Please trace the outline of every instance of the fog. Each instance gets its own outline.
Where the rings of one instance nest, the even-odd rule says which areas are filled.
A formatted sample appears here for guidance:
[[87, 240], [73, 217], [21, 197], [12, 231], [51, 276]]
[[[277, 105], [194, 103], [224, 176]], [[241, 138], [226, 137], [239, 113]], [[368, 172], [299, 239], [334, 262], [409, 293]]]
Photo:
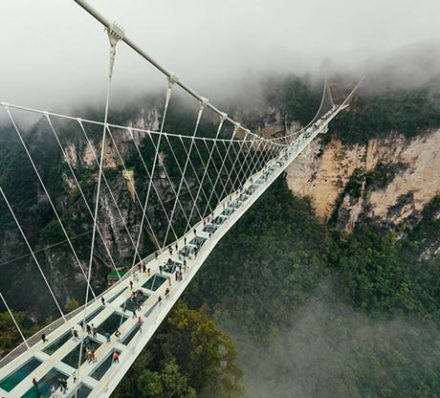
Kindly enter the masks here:
[[[387, 58], [389, 52], [414, 43], [439, 40], [438, 18], [440, 7], [438, 0], [371, 0], [367, 1], [345, 0], [225, 0], [216, 2], [204, 0], [129, 0], [89, 0], [92, 4], [110, 20], [114, 20], [124, 27], [127, 35], [156, 59], [209, 98], [227, 94], [233, 96], [241, 90], [238, 81], [255, 78], [263, 74], [288, 72], [317, 74], [323, 58], [330, 56], [334, 70], [363, 68], [367, 60]], [[73, 105], [101, 102], [104, 94], [107, 68], [108, 44], [102, 26], [71, 0], [1, 0], [0, 5], [0, 100], [45, 109], [58, 109]], [[122, 102], [127, 97], [165, 86], [165, 80], [148, 65], [124, 45], [119, 44], [114, 81], [116, 101]]]
[[420, 396], [416, 393], [427, 389], [432, 377], [432, 369], [436, 369], [440, 365], [439, 330], [433, 323], [420, 321], [403, 316], [385, 319], [354, 310], [349, 306], [338, 301], [329, 284], [323, 283], [306, 305], [300, 308], [296, 313], [292, 313], [292, 327], [277, 330], [277, 335], [265, 340], [257, 340], [242, 334], [235, 336], [241, 359], [240, 364], [245, 373], [243, 383], [248, 397], [256, 398], [277, 397], [281, 398], [338, 397], [393, 396], [392, 392], [400, 391], [402, 396]]

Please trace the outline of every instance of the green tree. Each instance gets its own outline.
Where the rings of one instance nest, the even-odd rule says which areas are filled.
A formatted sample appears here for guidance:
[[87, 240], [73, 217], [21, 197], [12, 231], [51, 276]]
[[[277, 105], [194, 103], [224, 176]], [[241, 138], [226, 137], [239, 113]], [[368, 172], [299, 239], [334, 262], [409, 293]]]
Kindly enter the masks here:
[[[10, 350], [14, 348], [22, 342], [22, 339], [9, 313], [7, 312], [0, 312], [0, 330], [1, 334], [0, 343], [0, 358], [7, 354]], [[19, 312], [14, 312], [13, 315], [25, 335], [32, 333], [31, 328], [31, 323], [27, 318], [25, 313]]]
[[135, 396], [141, 398], [167, 398], [172, 397], [181, 398], [201, 397], [232, 398], [241, 396], [242, 390], [239, 383], [242, 375], [241, 370], [236, 366], [237, 355], [231, 338], [217, 327], [204, 311], [189, 309], [186, 305], [179, 304], [174, 308], [144, 351], [135, 363], [132, 369], [114, 393], [114, 398], [127, 398]]
[[187, 377], [181, 374], [179, 367], [174, 360], [165, 365], [161, 373], [149, 371], [150, 370], [145, 371], [139, 379], [138, 386], [139, 390], [145, 397], [152, 398], [195, 398], [196, 394], [195, 389], [189, 386], [188, 383]]

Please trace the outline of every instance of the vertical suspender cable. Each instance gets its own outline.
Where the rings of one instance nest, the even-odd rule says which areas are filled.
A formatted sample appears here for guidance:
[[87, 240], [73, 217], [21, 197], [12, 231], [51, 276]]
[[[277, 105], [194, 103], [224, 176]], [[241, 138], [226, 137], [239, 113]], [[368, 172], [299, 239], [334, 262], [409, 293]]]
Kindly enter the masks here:
[[[105, 107], [103, 129], [101, 145], [99, 168], [98, 172], [97, 191], [95, 201], [95, 206], [93, 220], [93, 226], [91, 244], [87, 281], [87, 285], [83, 315], [83, 324], [85, 328], [85, 322], [89, 297], [90, 284], [96, 233], [97, 227], [100, 196], [100, 191], [103, 169], [104, 157], [109, 105], [113, 70], [116, 53], [116, 46], [119, 40], [124, 37], [124, 32], [117, 26], [114, 24], [109, 28], [107, 28], [107, 32], [110, 44], [109, 61], [109, 71], [107, 85], [107, 91]], [[82, 336], [80, 346], [77, 371], [78, 371], [78, 380], [80, 380], [80, 369], [82, 357], [82, 353], [84, 344], [84, 336]], [[78, 390], [75, 393], [75, 398], [77, 398]]]

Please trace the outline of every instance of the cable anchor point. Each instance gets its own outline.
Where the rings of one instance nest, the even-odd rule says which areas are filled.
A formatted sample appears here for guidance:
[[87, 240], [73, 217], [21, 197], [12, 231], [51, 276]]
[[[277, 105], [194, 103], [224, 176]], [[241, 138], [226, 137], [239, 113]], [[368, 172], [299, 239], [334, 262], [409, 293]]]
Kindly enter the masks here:
[[200, 103], [201, 109], [203, 109], [209, 104], [209, 100], [208, 99], [204, 97], [200, 97]]
[[168, 84], [169, 88], [170, 88], [175, 84], [179, 82], [179, 77], [176, 75], [172, 73], [171, 73], [168, 78]]
[[113, 24], [109, 27], [106, 30], [109, 39], [110, 45], [110, 64], [109, 75], [110, 79], [112, 77], [113, 69], [116, 53], [116, 46], [119, 41], [123, 39], [125, 35], [124, 30], [120, 26], [115, 23], [117, 22], [113, 22]]

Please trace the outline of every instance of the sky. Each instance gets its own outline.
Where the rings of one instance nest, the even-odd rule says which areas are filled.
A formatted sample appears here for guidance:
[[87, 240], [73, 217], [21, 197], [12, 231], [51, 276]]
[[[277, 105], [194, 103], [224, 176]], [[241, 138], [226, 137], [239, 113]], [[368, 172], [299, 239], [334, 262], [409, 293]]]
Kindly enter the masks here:
[[[425, 41], [440, 40], [438, 21], [440, 10], [440, 0], [220, 0], [88, 0], [104, 16], [124, 27], [126, 35], [168, 69], [172, 71], [202, 94], [210, 98], [222, 92], [232, 96], [241, 89], [236, 81], [274, 72], [317, 73], [323, 59], [330, 56], [333, 68], [357, 67], [372, 55], [385, 55], [403, 46]], [[108, 42], [102, 26], [71, 0], [0, 0], [0, 101], [51, 110], [103, 101], [108, 63]], [[123, 44], [119, 43], [114, 76], [114, 92], [118, 99], [166, 86], [165, 78]]]

